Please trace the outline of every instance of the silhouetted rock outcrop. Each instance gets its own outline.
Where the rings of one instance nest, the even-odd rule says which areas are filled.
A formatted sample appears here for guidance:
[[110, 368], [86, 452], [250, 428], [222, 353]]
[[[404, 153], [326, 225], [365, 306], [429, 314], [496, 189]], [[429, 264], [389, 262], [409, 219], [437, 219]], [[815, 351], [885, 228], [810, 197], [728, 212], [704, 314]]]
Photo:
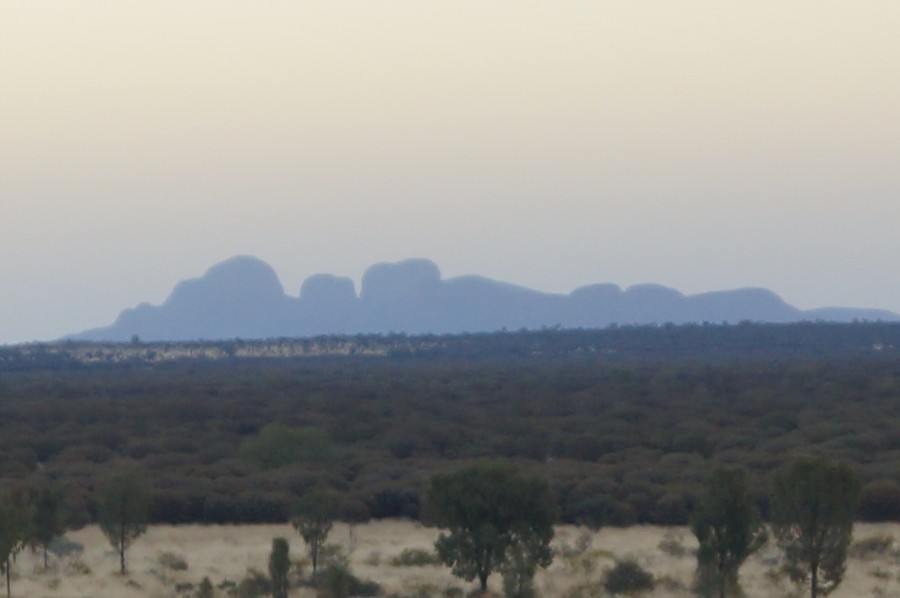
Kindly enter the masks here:
[[653, 284], [635, 285], [624, 290], [613, 284], [596, 284], [577, 288], [568, 295], [546, 293], [477, 276], [463, 276], [444, 280], [435, 264], [422, 258], [374, 265], [364, 273], [359, 296], [351, 279], [320, 273], [305, 280], [297, 297], [287, 296], [272, 267], [255, 258], [241, 255], [210, 268], [203, 277], [178, 283], [169, 298], [160, 306], [144, 304], [125, 310], [111, 326], [83, 332], [70, 338], [85, 340], [125, 341], [136, 335], [145, 340], [187, 340], [400, 332], [413, 334], [474, 332], [552, 327], [605, 327], [612, 324], [714, 323], [747, 321], [779, 323], [806, 320], [850, 321], [855, 320], [900, 320], [898, 315], [888, 311], [833, 308], [803, 311], [789, 305], [768, 289], [750, 288], [686, 296], [671, 288]]

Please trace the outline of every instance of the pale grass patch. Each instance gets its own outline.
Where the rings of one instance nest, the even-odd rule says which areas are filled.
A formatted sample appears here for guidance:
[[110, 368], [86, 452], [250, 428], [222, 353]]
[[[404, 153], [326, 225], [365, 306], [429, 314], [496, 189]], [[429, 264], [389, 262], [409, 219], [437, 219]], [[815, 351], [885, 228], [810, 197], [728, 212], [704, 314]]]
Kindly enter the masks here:
[[[85, 545], [78, 557], [52, 560], [48, 573], [38, 566], [41, 557], [25, 550], [14, 565], [13, 595], [46, 598], [170, 598], [178, 584], [198, 584], [206, 575], [217, 588], [224, 580], [240, 581], [249, 569], [266, 571], [272, 539], [281, 535], [289, 540], [292, 560], [305, 563], [306, 549], [300, 537], [289, 525], [223, 526], [151, 526], [146, 534], [135, 541], [127, 556], [129, 575], [119, 576], [117, 557], [95, 525], [67, 534], [70, 539]], [[617, 560], [632, 558], [657, 578], [657, 588], [647, 597], [687, 598], [694, 573], [696, 541], [688, 529], [638, 525], [627, 529], [605, 528], [595, 532], [572, 526], [559, 526], [552, 546], [558, 556], [548, 569], [539, 571], [534, 583], [543, 598], [596, 595], [605, 570]], [[381, 521], [355, 526], [352, 537], [346, 525], [335, 525], [328, 542], [339, 545], [357, 578], [378, 582], [387, 594], [442, 596], [445, 592], [467, 594], [475, 585], [455, 578], [444, 566], [393, 567], [388, 562], [406, 549], [431, 551], [439, 531], [408, 521]], [[846, 580], [830, 598], [900, 597], [900, 562], [893, 545], [887, 553], [849, 559]], [[749, 559], [741, 571], [741, 582], [749, 598], [785, 598], [805, 595], [780, 573], [780, 553], [772, 543]], [[900, 537], [899, 524], [858, 524], [854, 536], [864, 542], [868, 537]], [[183, 558], [190, 565], [187, 570], [161, 568], [160, 555], [168, 552]], [[305, 587], [292, 590], [291, 598], [313, 598], [314, 593]], [[490, 578], [491, 589], [500, 596], [502, 580], [498, 573]], [[671, 550], [677, 543], [687, 552]]]

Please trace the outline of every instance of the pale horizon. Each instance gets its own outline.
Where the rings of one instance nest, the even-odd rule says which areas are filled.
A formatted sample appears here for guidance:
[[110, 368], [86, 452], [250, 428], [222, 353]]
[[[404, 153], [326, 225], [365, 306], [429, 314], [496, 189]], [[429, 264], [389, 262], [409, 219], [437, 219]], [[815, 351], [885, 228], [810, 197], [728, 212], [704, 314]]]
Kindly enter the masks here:
[[893, 275], [900, 252], [900, 115], [900, 35], [900, 3], [814, 1], [738, 3], [558, 2], [211, 2], [0, 0], [0, 297], [0, 344], [52, 339], [112, 322], [123, 308], [164, 301], [176, 283], [237, 254], [251, 254], [272, 265], [289, 295], [296, 295], [304, 278], [323, 271], [360, 280], [365, 268], [379, 262], [425, 257], [437, 263], [445, 278], [471, 273], [548, 292], [564, 293], [590, 283], [659, 283], [687, 294], [744, 287], [766, 287], [801, 309], [828, 306], [881, 308], [900, 312], [900, 278]]

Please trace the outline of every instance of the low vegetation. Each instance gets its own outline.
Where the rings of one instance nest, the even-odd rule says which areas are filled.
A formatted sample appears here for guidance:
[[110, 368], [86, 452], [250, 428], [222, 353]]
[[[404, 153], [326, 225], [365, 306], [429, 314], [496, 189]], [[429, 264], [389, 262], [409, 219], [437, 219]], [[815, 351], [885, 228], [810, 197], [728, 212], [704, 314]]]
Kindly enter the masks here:
[[[613, 578], [618, 584], [637, 563], [620, 557], [599, 581], [602, 547], [561, 545], [550, 551], [554, 523], [577, 524], [589, 529], [645, 523], [692, 526], [697, 550], [672, 537], [659, 544], [659, 552], [678, 560], [696, 556], [695, 591], [720, 598], [741, 593], [740, 568], [765, 544], [764, 525], [769, 524], [780, 551], [770, 577], [774, 585], [789, 579], [804, 583], [813, 598], [841, 584], [849, 556], [890, 552], [876, 543], [850, 545], [853, 520], [880, 521], [900, 519], [900, 366], [893, 349], [900, 346], [900, 325], [807, 326], [695, 326], [409, 338], [401, 335], [335, 340], [336, 345], [387, 348], [340, 357], [238, 357], [226, 350], [172, 359], [157, 359], [154, 346], [128, 346], [129, 357], [116, 361], [109, 347], [96, 347], [103, 359], [90, 359], [90, 344], [0, 349], [0, 507], [0, 560], [10, 585], [13, 560], [29, 544], [48, 562], [63, 529], [98, 522], [118, 556], [120, 574], [127, 574], [127, 553], [152, 523], [291, 522], [305, 545], [310, 575], [285, 566], [287, 553], [281, 542], [268, 574], [252, 570], [227, 589], [241, 595], [277, 593], [302, 576], [325, 596], [362, 588], [346, 557], [332, 559], [326, 542], [336, 521], [358, 525], [372, 519], [405, 517], [442, 527], [433, 551], [414, 548], [372, 563], [412, 569], [440, 563], [485, 591], [491, 574], [500, 574], [506, 596], [537, 596], [536, 575], [556, 558], [584, 581], [580, 591], [591, 593]], [[183, 571], [173, 553], [156, 564], [169, 576]], [[880, 564], [871, 577], [884, 584], [893, 579]]]

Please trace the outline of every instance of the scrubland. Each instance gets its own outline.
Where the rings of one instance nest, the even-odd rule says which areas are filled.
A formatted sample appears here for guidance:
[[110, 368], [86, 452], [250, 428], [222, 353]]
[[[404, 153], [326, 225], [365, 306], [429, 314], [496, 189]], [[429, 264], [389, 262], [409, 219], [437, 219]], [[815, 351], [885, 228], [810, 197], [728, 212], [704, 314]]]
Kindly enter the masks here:
[[[24, 551], [13, 566], [13, 595], [22, 597], [119, 598], [193, 596], [200, 581], [207, 576], [217, 588], [215, 596], [230, 596], [228, 590], [254, 570], [265, 573], [272, 539], [281, 535], [290, 541], [296, 581], [310, 576], [303, 541], [289, 525], [185, 525], [177, 526], [151, 526], [128, 552], [129, 574], [119, 575], [117, 557], [95, 525], [68, 533], [67, 539], [84, 546], [82, 551], [51, 558], [49, 570], [44, 571], [40, 556]], [[554, 540], [555, 556], [552, 566], [538, 573], [535, 584], [541, 596], [568, 598], [602, 596], [601, 584], [605, 571], [618, 559], [632, 558], [655, 576], [657, 589], [643, 596], [688, 597], [695, 563], [693, 552], [697, 542], [685, 527], [639, 526], [602, 529], [594, 532], [576, 526], [559, 526]], [[405, 549], [431, 550], [438, 531], [407, 520], [386, 520], [356, 526], [336, 525], [329, 536], [329, 553], [346, 559], [355, 576], [379, 583], [385, 596], [465, 596], [475, 585], [451, 576], [448, 568], [439, 565], [399, 566], [391, 562]], [[836, 598], [900, 597], [900, 546], [879, 540], [900, 538], [900, 524], [857, 524], [845, 582], [831, 595]], [[741, 581], [748, 597], [775, 598], [805, 595], [780, 572], [779, 550], [770, 544], [749, 559], [741, 571]], [[290, 594], [297, 598], [316, 596], [312, 589], [297, 585]], [[490, 587], [500, 595], [501, 576], [492, 575]]]

